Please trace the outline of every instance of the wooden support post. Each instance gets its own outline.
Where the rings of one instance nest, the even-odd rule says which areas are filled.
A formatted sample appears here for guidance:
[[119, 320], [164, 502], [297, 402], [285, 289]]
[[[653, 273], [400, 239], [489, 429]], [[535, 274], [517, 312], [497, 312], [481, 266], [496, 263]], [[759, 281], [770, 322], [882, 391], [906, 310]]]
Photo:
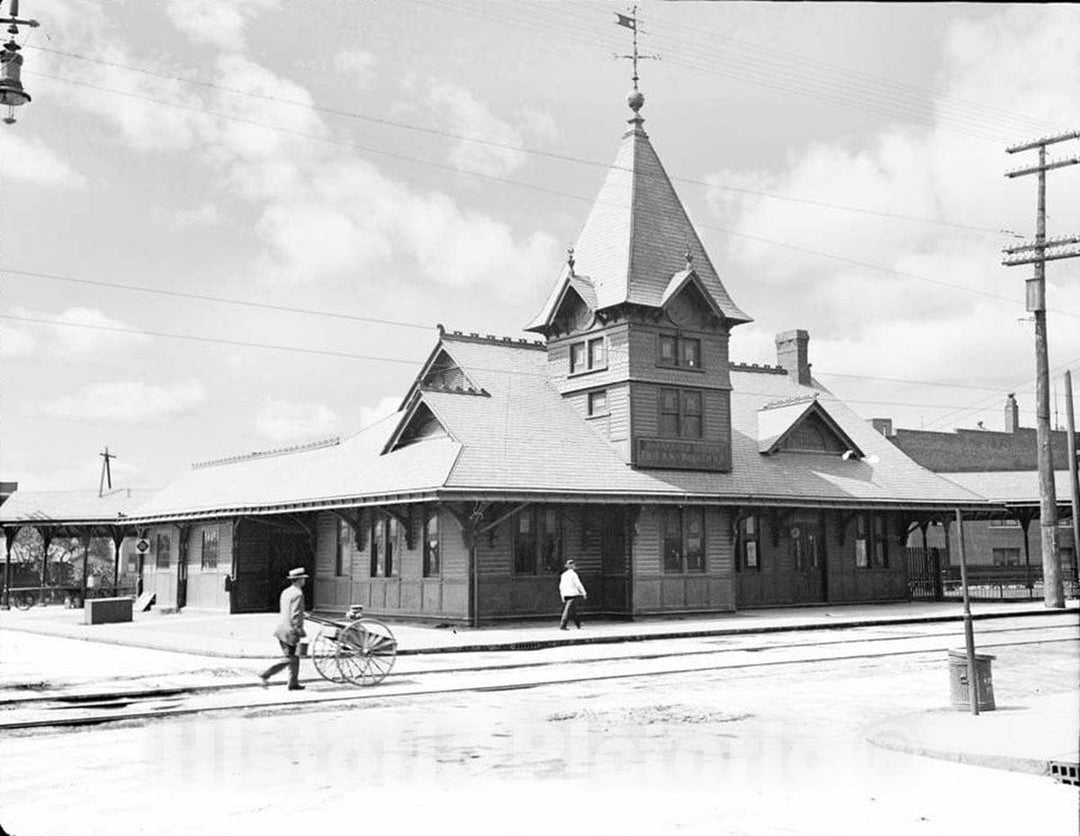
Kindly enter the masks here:
[[1080, 476], [1078, 472], [1079, 465], [1077, 448], [1071, 372], [1067, 370], [1064, 375], [1066, 406], [1067, 445], [1069, 463], [1072, 531], [1073, 535], [1072, 581], [1076, 590], [1080, 589]]
[[49, 551], [53, 537], [52, 529], [40, 529], [43, 543], [42, 563], [40, 580], [41, 592], [41, 602], [45, 603], [45, 592], [47, 585], [47, 571]]
[[1031, 516], [1020, 511], [1017, 515], [1017, 520], [1021, 527], [1024, 550], [1025, 566], [1025, 577], [1026, 587], [1029, 591], [1029, 598], [1034, 587], [1031, 578], [1029, 531]]
[[82, 570], [81, 589], [81, 597], [84, 608], [85, 606], [88, 576], [88, 565], [90, 550], [92, 539], [92, 528], [88, 528], [83, 542], [84, 548], [84, 557]]
[[114, 598], [119, 595], [119, 589], [121, 549], [125, 534], [124, 529], [118, 526], [113, 526], [111, 530], [111, 537], [114, 547], [114, 563], [113, 586], [112, 594]]
[[4, 589], [2, 605], [2, 610], [10, 610], [10, 590], [12, 577], [11, 562], [11, 552], [19, 532], [21, 528], [4, 528], [5, 548], [5, 560]]
[[972, 714], [979, 715], [978, 695], [973, 628], [970, 607], [962, 512], [958, 507], [955, 512], [957, 528], [958, 549], [961, 573], [961, 581], [963, 601], [963, 614], [968, 676], [969, 698]]

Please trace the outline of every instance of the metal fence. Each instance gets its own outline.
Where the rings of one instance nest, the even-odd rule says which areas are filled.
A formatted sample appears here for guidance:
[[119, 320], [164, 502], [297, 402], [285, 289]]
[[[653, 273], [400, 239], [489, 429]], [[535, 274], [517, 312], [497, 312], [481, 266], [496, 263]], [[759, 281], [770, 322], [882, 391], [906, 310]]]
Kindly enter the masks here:
[[[1042, 599], [1044, 595], [1042, 562], [1030, 566], [968, 564], [968, 589], [970, 598], [986, 600], [1027, 600]], [[942, 549], [906, 548], [909, 592], [913, 600], [960, 600], [962, 596], [960, 567], [946, 564], [947, 556]], [[1078, 597], [1080, 590], [1075, 566], [1062, 566], [1064, 593], [1066, 597]]]
[[[83, 589], [77, 586], [13, 586], [7, 599], [11, 606], [18, 609], [28, 609], [33, 606], [52, 605], [61, 605], [81, 607], [83, 600]], [[85, 598], [134, 597], [137, 591], [133, 584], [122, 584], [120, 585], [101, 585], [89, 587], [85, 590]], [[5, 601], [5, 595], [0, 587], [0, 605]]]

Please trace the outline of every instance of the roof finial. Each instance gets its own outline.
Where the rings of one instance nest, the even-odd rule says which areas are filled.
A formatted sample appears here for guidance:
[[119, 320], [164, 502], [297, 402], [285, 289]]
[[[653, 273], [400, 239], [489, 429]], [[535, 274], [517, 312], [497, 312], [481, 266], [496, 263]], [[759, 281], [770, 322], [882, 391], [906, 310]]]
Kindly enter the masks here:
[[575, 251], [572, 245], [567, 248], [567, 264], [569, 268], [569, 273], [571, 277], [575, 276], [574, 268], [575, 264], [574, 253]]
[[618, 55], [614, 57], [632, 60], [633, 73], [632, 78], [633, 88], [627, 97], [627, 104], [635, 114], [629, 121], [634, 124], [639, 124], [644, 121], [639, 112], [644, 103], [644, 96], [638, 88], [639, 77], [638, 70], [638, 61], [645, 59], [659, 60], [659, 55], [641, 55], [638, 51], [637, 37], [639, 29], [638, 6], [634, 5], [628, 15], [616, 12], [616, 24], [631, 29], [633, 33], [632, 46], [632, 53], [628, 55]]

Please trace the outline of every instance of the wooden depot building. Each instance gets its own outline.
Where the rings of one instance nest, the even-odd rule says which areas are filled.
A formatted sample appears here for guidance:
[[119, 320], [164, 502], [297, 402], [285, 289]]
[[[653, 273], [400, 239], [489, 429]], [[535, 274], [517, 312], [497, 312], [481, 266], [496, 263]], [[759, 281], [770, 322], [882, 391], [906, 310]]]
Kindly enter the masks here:
[[751, 319], [732, 300], [694, 229], [644, 129], [640, 93], [633, 93], [629, 127], [570, 257], [529, 330], [536, 341], [451, 332], [439, 326], [437, 339], [393, 416], [349, 437], [196, 465], [127, 515], [152, 547], [142, 581], [161, 606], [197, 606], [248, 612], [273, 610], [287, 569], [306, 565], [315, 577], [306, 590], [311, 608], [341, 611], [353, 602], [380, 616], [467, 623], [554, 615], [560, 610], [557, 577], [569, 557], [577, 562], [592, 614], [620, 618], [667, 614], [714, 613], [769, 605], [903, 600], [908, 595], [903, 545], [911, 525], [950, 518], [956, 508], [979, 513], [987, 500], [917, 465], [811, 376], [806, 331], [794, 330], [778, 335], [776, 365], [745, 365], [729, 359], [732, 330]]

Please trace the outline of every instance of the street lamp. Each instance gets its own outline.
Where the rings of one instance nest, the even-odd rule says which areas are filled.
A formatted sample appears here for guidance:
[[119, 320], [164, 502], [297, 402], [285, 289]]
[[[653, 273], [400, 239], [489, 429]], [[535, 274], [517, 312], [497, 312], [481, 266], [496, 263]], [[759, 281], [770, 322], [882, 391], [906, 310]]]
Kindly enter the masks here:
[[3, 50], [0, 54], [0, 106], [7, 107], [7, 114], [2, 121], [7, 124], [15, 124], [14, 109], [31, 101], [31, 96], [24, 90], [21, 80], [21, 67], [24, 59], [19, 53], [20, 47], [15, 40], [19, 24], [34, 28], [40, 24], [33, 19], [23, 20], [18, 18], [18, 0], [11, 0], [10, 9], [11, 16], [7, 18], [0, 18], [0, 23], [8, 23], [7, 33], [11, 36], [3, 46]]

